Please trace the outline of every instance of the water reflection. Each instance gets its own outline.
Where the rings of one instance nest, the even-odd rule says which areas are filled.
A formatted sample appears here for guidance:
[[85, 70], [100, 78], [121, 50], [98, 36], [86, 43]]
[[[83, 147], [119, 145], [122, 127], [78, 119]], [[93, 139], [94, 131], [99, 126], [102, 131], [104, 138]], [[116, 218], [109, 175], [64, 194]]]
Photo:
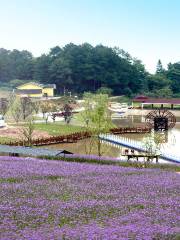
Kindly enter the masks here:
[[[66, 150], [74, 153], [85, 154], [93, 154], [97, 155], [98, 151], [96, 142], [91, 140], [92, 139], [88, 139], [84, 140], [81, 140], [76, 143], [73, 143], [55, 144], [47, 146], [48, 148], [55, 149], [66, 149]], [[124, 149], [120, 146], [117, 147], [112, 144], [107, 143], [103, 143], [105, 144], [102, 144], [102, 150], [103, 156], [118, 157], [120, 156], [123, 150]]]

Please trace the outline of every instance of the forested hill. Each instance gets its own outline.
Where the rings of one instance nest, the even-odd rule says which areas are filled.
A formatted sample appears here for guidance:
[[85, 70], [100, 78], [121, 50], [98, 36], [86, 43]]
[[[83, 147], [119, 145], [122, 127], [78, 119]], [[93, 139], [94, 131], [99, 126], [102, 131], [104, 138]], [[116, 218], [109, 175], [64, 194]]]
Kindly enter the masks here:
[[159, 63], [158, 61], [156, 74], [153, 75], [148, 73], [141, 61], [131, 57], [128, 53], [121, 49], [117, 48], [110, 48], [102, 45], [98, 45], [94, 47], [87, 43], [80, 45], [76, 45], [71, 43], [61, 48], [57, 46], [50, 50], [49, 54], [44, 54], [36, 58], [28, 51], [21, 51], [15, 50], [11, 51], [1, 48], [0, 51], [0, 82], [1, 86], [7, 86], [12, 88], [21, 83], [29, 81], [37, 81], [43, 83], [55, 83], [59, 93], [63, 92], [64, 88], [75, 93], [81, 93], [85, 91], [93, 91], [93, 92], [102, 87], [110, 88], [115, 95], [123, 94], [130, 95], [135, 95], [139, 93], [147, 94], [155, 96], [180, 96], [180, 63], [168, 64], [168, 70], [164, 70], [160, 60]]

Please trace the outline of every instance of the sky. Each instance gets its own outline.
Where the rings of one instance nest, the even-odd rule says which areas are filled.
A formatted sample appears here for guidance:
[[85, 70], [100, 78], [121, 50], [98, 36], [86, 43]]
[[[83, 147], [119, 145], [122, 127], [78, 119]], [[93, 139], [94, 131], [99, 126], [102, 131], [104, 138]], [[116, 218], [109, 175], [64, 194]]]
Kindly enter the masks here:
[[180, 22], [180, 0], [0, 0], [0, 48], [24, 50], [28, 50], [35, 56], [39, 56], [44, 53], [48, 53], [51, 48], [58, 45], [62, 47], [71, 42], [77, 44], [81, 44], [87, 42], [94, 46], [100, 44], [111, 47], [118, 47], [128, 52], [134, 57], [140, 59], [144, 63], [147, 70], [154, 73], [158, 59], [160, 58], [165, 68], [169, 62], [175, 62], [180, 61], [180, 32], [179, 28]]

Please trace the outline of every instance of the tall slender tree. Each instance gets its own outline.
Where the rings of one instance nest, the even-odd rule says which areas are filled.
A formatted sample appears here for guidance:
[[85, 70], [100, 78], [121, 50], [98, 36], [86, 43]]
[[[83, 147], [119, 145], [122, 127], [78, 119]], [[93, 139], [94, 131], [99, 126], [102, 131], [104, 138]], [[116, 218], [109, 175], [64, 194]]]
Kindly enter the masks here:
[[165, 68], [164, 70], [161, 60], [159, 58], [156, 68], [156, 74], [163, 74], [165, 72]]

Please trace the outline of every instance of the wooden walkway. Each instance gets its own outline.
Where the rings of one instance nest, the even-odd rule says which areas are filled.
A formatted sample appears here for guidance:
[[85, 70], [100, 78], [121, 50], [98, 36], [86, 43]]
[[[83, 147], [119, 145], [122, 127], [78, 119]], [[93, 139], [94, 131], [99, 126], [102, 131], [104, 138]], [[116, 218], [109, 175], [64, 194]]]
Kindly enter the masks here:
[[[55, 136], [44, 138], [35, 139], [32, 141], [32, 145], [35, 146], [39, 146], [55, 144], [68, 143], [75, 143], [80, 140], [89, 138], [94, 135], [92, 134], [94, 133], [85, 131], [83, 132], [76, 132], [71, 134], [65, 135]], [[148, 128], [139, 128], [141, 127], [136, 128], [132, 128], [128, 127], [130, 128], [116, 128], [110, 129], [110, 133], [115, 135], [120, 134], [139, 133], [149, 133], [151, 130]], [[11, 141], [13, 142], [5, 143], [6, 145], [15, 146], [28, 146], [28, 142], [24, 141]]]

